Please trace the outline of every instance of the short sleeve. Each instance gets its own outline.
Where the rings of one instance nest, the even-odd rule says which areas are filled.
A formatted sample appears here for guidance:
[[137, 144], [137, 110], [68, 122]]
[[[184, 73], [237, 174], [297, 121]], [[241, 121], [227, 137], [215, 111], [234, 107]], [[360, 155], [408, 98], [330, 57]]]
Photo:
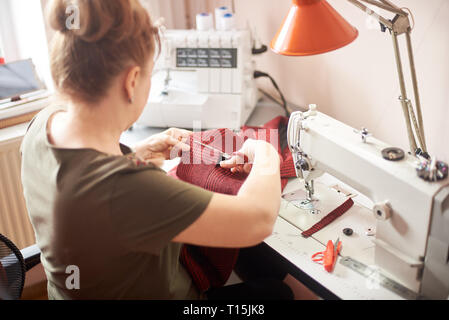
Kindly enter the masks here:
[[111, 223], [123, 245], [131, 250], [148, 252], [156, 254], [176, 236], [194, 222], [206, 209], [212, 197], [213, 193], [168, 176], [162, 170], [148, 169], [150, 170], [130, 171], [117, 174], [111, 200]]

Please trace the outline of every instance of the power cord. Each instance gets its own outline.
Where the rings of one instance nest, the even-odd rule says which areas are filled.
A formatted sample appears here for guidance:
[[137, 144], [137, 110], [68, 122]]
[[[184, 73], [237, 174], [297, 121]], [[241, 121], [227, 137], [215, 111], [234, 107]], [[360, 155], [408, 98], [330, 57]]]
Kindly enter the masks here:
[[266, 45], [262, 45], [258, 48], [252, 48], [252, 54], [255, 55], [262, 54], [268, 51], [268, 47]]
[[275, 80], [274, 80], [272, 76], [271, 76], [267, 73], [259, 71], [256, 70], [254, 73], [254, 79], [262, 78], [264, 77], [270, 79], [274, 87], [277, 91], [282, 101], [280, 104], [285, 111], [288, 118], [291, 115], [289, 108], [288, 110], [287, 102], [283, 94]]

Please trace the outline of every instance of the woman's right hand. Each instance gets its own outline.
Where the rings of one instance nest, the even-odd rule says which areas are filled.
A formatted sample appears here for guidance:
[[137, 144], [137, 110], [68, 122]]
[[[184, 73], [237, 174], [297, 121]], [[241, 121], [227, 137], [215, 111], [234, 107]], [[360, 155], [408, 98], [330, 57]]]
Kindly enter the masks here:
[[236, 196], [215, 193], [203, 214], [191, 225], [175, 237], [173, 241], [211, 247], [227, 247], [232, 248], [253, 246], [258, 244], [271, 234], [279, 211], [281, 198], [280, 157], [275, 147], [267, 142], [259, 140], [247, 140], [239, 151], [229, 160], [221, 162], [221, 167], [230, 169], [234, 172], [244, 172], [249, 173]]
[[247, 139], [240, 150], [234, 153], [231, 159], [223, 161], [219, 164], [223, 168], [230, 169], [234, 173], [239, 172], [243, 172], [248, 174], [251, 172], [252, 166], [255, 160], [257, 153], [268, 148], [273, 148], [270, 144], [264, 141], [259, 140]]

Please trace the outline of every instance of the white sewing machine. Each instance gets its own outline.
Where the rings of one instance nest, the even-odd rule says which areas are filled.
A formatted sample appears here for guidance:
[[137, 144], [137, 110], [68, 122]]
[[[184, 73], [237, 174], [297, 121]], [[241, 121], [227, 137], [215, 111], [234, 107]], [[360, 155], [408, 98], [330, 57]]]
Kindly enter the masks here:
[[[352, 128], [315, 110], [313, 104], [308, 112], [297, 112], [291, 115], [288, 132], [288, 142], [296, 164], [297, 175], [305, 182], [305, 199], [301, 203], [309, 207], [336, 208], [340, 203], [329, 201], [341, 196], [332, 195], [333, 190], [312, 184], [322, 173], [328, 173], [359, 192], [370, 199], [374, 205], [370, 208], [355, 207], [340, 218], [351, 220], [351, 210], [356, 210], [358, 215], [375, 223], [375, 235], [369, 238], [359, 237], [344, 237], [343, 242], [343, 256], [352, 256], [351, 246], [364, 241], [371, 242], [375, 264], [384, 273], [406, 288], [425, 298], [440, 299], [447, 299], [449, 295], [449, 179], [447, 179], [448, 166], [441, 162], [425, 161], [395, 148], [389, 149], [388, 145], [370, 136], [367, 131], [357, 132]], [[296, 209], [285, 214], [286, 220], [304, 230], [304, 223], [312, 215], [311, 211]], [[422, 176], [431, 181], [427, 181], [418, 176], [418, 172]], [[321, 239], [323, 243], [334, 239]]]
[[163, 32], [162, 45], [162, 52], [157, 64], [155, 73], [152, 79], [152, 86], [148, 103], [142, 115], [137, 123], [148, 126], [159, 127], [174, 127], [208, 129], [224, 127], [238, 129], [244, 124], [250, 115], [259, 99], [259, 95], [253, 75], [254, 71], [251, 37], [249, 30], [234, 30], [224, 31], [210, 30], [206, 31], [192, 30], [167, 30]]

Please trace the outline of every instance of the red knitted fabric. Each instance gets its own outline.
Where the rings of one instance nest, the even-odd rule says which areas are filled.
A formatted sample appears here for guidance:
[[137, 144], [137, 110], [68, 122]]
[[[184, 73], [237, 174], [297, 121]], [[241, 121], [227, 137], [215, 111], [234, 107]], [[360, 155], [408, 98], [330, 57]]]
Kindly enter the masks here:
[[[296, 177], [291, 154], [286, 144], [286, 130], [288, 123], [288, 118], [278, 117], [269, 122], [262, 127], [242, 127], [241, 133], [237, 134], [228, 129], [220, 129], [194, 133], [189, 142], [191, 151], [182, 155], [180, 165], [170, 171], [169, 175], [211, 191], [225, 194], [236, 195], [248, 175], [241, 173], [233, 173], [228, 169], [224, 169], [217, 165], [221, 159], [221, 154], [210, 149], [193, 142], [195, 140], [223, 152], [230, 154], [240, 149], [247, 138], [269, 141], [278, 151], [281, 158], [281, 180], [282, 190], [286, 185], [289, 178]], [[229, 277], [237, 260], [239, 249], [212, 248], [184, 245], [181, 251], [180, 261], [189, 272], [197, 288], [203, 292], [211, 288], [224, 286]]]

